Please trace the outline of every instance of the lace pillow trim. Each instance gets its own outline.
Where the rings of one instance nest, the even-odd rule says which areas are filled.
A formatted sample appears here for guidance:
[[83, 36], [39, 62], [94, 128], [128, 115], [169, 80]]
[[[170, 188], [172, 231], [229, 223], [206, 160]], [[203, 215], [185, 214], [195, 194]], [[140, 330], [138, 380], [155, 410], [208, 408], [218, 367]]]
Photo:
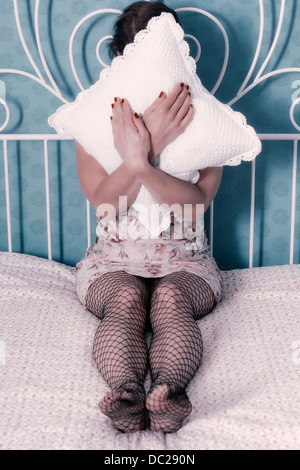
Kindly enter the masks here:
[[73, 102], [65, 104], [59, 107], [55, 113], [49, 117], [48, 122], [50, 126], [55, 128], [58, 133], [64, 135], [66, 134], [66, 130], [55, 122], [55, 117], [62, 112], [77, 104], [78, 103], [95, 89], [100, 86], [102, 82], [108, 79], [113, 71], [117, 70], [123, 63], [130, 56], [134, 53], [135, 49], [155, 28], [159, 22], [165, 20], [169, 21], [171, 28], [179, 47], [182, 56], [189, 72], [196, 77], [199, 84], [201, 85], [201, 81], [196, 73], [196, 64], [194, 59], [190, 56], [189, 52], [190, 52], [188, 43], [184, 39], [184, 32], [180, 25], [175, 20], [172, 14], [164, 12], [159, 16], [151, 18], [147, 25], [146, 29], [140, 31], [135, 35], [133, 43], [127, 44], [124, 49], [123, 55], [114, 58], [111, 63], [111, 66], [104, 69], [100, 72], [99, 79], [95, 84], [91, 85], [88, 89], [81, 91]]
[[[146, 29], [140, 31], [135, 35], [134, 42], [126, 45], [122, 56], [115, 57], [112, 61], [111, 66], [101, 71], [98, 81], [89, 88], [80, 92], [74, 102], [62, 105], [48, 120], [50, 126], [54, 127], [59, 134], [67, 134], [66, 130], [55, 122], [55, 118], [58, 114], [76, 104], [91, 92], [95, 87], [99, 87], [103, 81], [108, 79], [113, 71], [118, 69], [128, 57], [134, 53], [135, 49], [155, 28], [160, 21], [167, 21], [174, 35], [179, 47], [183, 59], [188, 70], [205, 92], [209, 93], [203, 86], [196, 72], [196, 65], [195, 61], [190, 55], [189, 45], [184, 39], [184, 32], [180, 25], [175, 20], [171, 13], [162, 12], [161, 15], [151, 18], [147, 25]], [[239, 125], [241, 125], [253, 138], [256, 143], [252, 150], [242, 155], [237, 156], [227, 161], [225, 165], [239, 165], [243, 160], [248, 161], [252, 160], [261, 152], [261, 144], [253, 127], [247, 124], [245, 116], [241, 113], [232, 109], [229, 105], [222, 103], [225, 109]]]

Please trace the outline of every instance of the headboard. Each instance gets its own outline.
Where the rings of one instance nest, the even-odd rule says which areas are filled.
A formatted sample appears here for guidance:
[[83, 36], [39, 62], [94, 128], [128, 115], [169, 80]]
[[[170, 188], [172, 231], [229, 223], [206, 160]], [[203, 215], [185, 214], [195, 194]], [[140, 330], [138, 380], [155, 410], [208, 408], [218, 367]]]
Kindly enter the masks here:
[[[62, 0], [23, 2], [14, 0], [4, 4], [1, 12], [0, 77], [0, 234], [0, 250], [20, 252], [48, 258], [73, 265], [82, 258], [87, 247], [94, 243], [95, 219], [93, 211], [81, 192], [77, 178], [74, 146], [69, 140], [54, 134], [47, 124], [47, 118], [61, 104], [73, 100], [79, 91], [96, 81], [100, 71], [109, 64], [105, 43], [110, 34], [114, 20], [130, 2], [123, 0], [112, 2], [118, 8], [109, 8], [111, 2], [94, 0], [69, 2]], [[229, 1], [192, 1], [193, 6], [182, 6], [182, 2], [171, 0], [166, 4], [176, 10], [197, 63], [197, 70], [204, 86], [220, 99], [246, 115], [249, 123], [256, 129], [263, 143], [263, 153], [252, 163], [244, 163], [238, 167], [226, 167], [219, 192], [206, 215], [206, 227], [213, 253], [221, 269], [229, 269], [268, 265], [300, 263], [300, 207], [297, 195], [299, 126], [297, 116], [300, 100], [300, 68], [298, 51], [300, 32], [299, 18], [300, 8], [296, 1], [243, 0], [237, 4]]]

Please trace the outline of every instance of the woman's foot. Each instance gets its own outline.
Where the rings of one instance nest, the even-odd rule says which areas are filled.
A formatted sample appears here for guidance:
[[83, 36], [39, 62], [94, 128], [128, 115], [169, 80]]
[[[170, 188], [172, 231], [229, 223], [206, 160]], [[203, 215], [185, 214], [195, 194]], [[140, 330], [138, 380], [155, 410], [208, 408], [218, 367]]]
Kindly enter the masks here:
[[103, 398], [99, 404], [101, 411], [111, 419], [116, 429], [117, 429], [123, 432], [135, 432], [144, 429], [145, 423], [145, 394], [138, 391], [131, 390], [127, 387], [109, 393]]
[[166, 384], [162, 384], [155, 387], [149, 394], [146, 400], [146, 407], [149, 412], [150, 422], [150, 427], [152, 431], [161, 431], [165, 433], [169, 433], [176, 432], [181, 426], [183, 420], [190, 414], [192, 407], [185, 390], [177, 387]]

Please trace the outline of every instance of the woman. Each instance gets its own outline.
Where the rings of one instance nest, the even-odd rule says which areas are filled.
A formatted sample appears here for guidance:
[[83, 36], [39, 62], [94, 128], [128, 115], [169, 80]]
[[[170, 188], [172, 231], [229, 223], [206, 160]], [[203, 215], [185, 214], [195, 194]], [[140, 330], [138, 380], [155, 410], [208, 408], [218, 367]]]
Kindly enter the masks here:
[[[109, 175], [100, 164], [75, 140], [79, 179], [83, 192], [97, 212], [97, 241], [87, 252], [85, 257], [77, 266], [77, 294], [86, 308], [101, 319], [94, 341], [94, 356], [98, 369], [112, 390], [100, 403], [100, 410], [110, 417], [115, 427], [124, 432], [132, 432], [144, 429], [147, 424], [153, 431], [176, 432], [192, 409], [185, 390], [201, 363], [203, 347], [201, 333], [196, 321], [213, 310], [220, 300], [223, 283], [222, 276], [210, 252], [206, 237], [204, 245], [197, 250], [187, 249], [187, 238], [175, 239], [174, 232], [175, 211], [171, 213], [171, 238], [142, 239], [137, 213], [130, 208], [143, 184], [160, 204], [177, 205], [182, 208], [186, 204], [203, 204], [206, 211], [217, 192], [222, 178], [222, 168], [208, 168], [202, 171], [197, 184], [191, 184], [170, 176], [155, 167], [156, 159], [165, 147], [182, 133], [193, 118], [192, 92], [187, 85], [180, 83], [167, 95], [163, 91], [141, 117], [131, 111], [130, 104], [124, 97], [113, 97], [111, 122], [115, 146], [124, 163]], [[123, 53], [125, 45], [132, 42], [136, 32], [146, 28], [149, 19], [164, 12], [171, 12], [178, 22], [177, 14], [160, 2], [136, 2], [128, 7], [116, 22], [114, 36], [110, 46], [115, 55]], [[116, 210], [119, 227], [124, 209], [129, 215], [124, 221], [137, 229], [124, 239], [113, 230], [111, 224], [100, 216], [99, 207], [109, 205]], [[148, 314], [152, 331], [152, 342], [148, 353], [145, 331]], [[146, 397], [144, 383], [149, 360], [152, 384]], [[126, 196], [127, 207], [119, 207], [119, 196]], [[193, 229], [196, 219], [193, 211]]]

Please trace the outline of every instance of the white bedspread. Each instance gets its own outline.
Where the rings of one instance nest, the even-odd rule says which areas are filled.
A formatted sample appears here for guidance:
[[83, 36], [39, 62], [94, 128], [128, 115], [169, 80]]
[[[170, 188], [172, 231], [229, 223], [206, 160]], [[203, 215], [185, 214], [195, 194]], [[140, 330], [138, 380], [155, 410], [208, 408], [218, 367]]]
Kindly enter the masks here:
[[198, 323], [203, 335], [205, 350], [202, 365], [187, 389], [194, 409], [178, 433], [165, 435], [157, 432], [145, 431], [132, 434], [123, 434], [114, 429], [109, 420], [99, 411], [98, 402], [109, 389], [95, 367], [92, 355], [93, 336], [99, 320], [84, 309], [77, 299], [75, 289], [75, 269], [55, 262], [27, 255], [0, 253], [0, 449], [78, 449], [137, 450], [250, 449], [300, 449], [300, 265], [258, 268], [224, 272], [225, 288], [223, 300], [213, 312]]

